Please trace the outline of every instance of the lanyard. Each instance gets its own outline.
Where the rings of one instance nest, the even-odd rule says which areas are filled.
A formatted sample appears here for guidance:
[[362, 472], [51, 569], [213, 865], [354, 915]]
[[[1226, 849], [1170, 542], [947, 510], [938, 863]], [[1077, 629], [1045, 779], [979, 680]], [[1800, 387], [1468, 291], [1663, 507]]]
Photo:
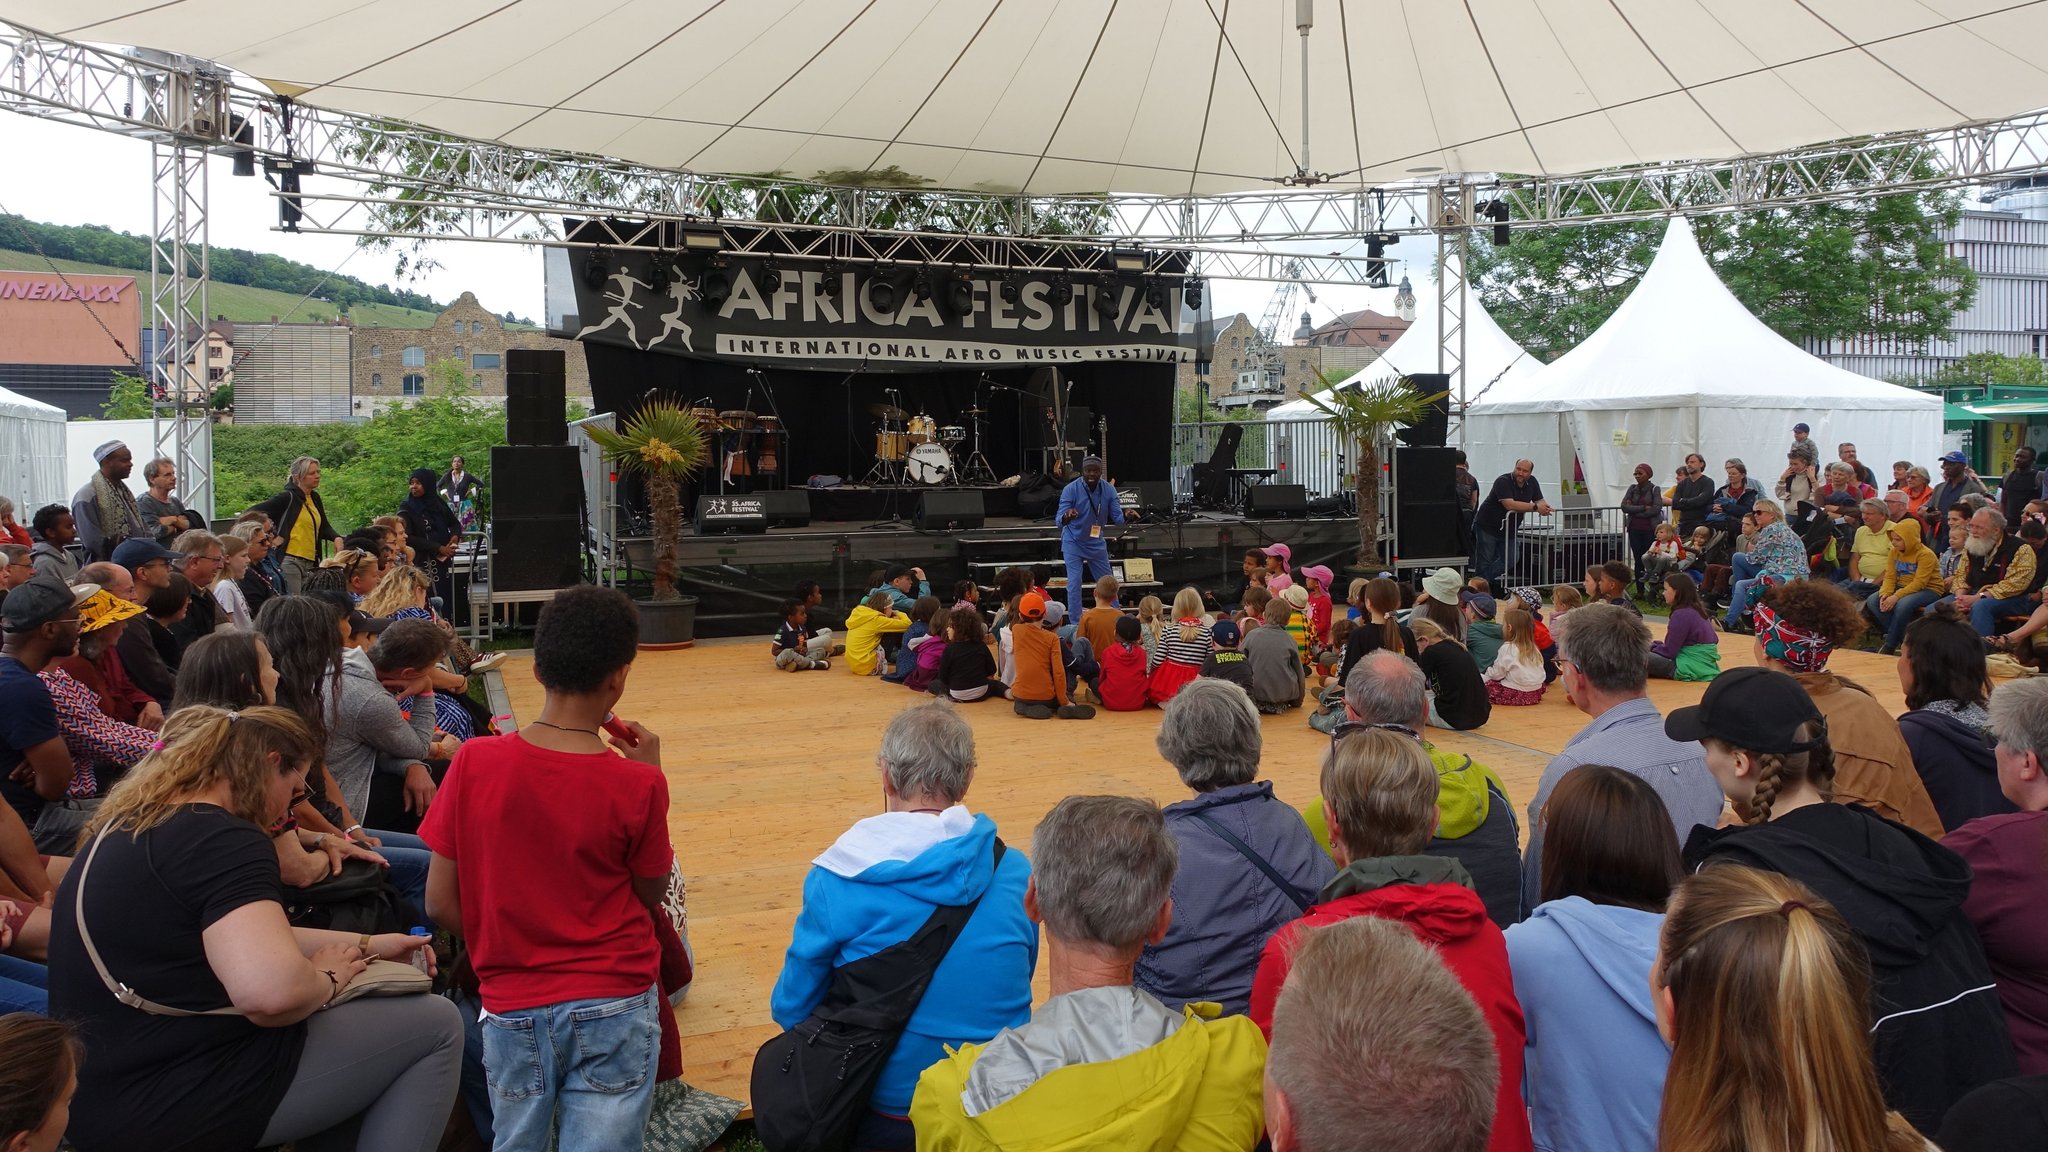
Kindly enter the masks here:
[[1090, 492], [1087, 486], [1087, 482], [1082, 480], [1084, 498], [1087, 502], [1097, 524], [1104, 523], [1106, 519], [1105, 505], [1098, 502], [1096, 495]]

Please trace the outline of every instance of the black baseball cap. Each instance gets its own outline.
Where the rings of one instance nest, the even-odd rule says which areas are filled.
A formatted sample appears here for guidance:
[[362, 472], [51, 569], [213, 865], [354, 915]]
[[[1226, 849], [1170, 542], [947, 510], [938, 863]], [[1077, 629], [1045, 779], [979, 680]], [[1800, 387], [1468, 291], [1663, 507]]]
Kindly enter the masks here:
[[1743, 667], [1724, 671], [1711, 682], [1698, 705], [1676, 709], [1665, 718], [1665, 734], [1674, 741], [1693, 742], [1712, 738], [1748, 751], [1786, 753], [1807, 751], [1813, 744], [1796, 738], [1802, 724], [1824, 720], [1808, 693], [1794, 677], [1774, 669]]
[[373, 616], [358, 609], [349, 614], [351, 634], [359, 634], [379, 635], [389, 627], [393, 622], [390, 618]]
[[81, 584], [75, 587], [68, 586], [51, 573], [40, 573], [7, 593], [0, 607], [0, 618], [4, 618], [4, 629], [9, 632], [28, 632], [62, 617], [88, 600], [101, 589], [97, 584]]

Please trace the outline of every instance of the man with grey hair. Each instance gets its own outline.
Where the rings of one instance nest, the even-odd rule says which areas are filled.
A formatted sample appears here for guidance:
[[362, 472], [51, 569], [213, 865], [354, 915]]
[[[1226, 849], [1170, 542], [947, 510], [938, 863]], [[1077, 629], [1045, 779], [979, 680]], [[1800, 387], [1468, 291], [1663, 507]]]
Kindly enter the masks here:
[[1227, 1013], [1244, 1013], [1263, 944], [1279, 926], [1299, 916], [1336, 872], [1329, 856], [1320, 848], [1298, 810], [1275, 797], [1272, 782], [1257, 779], [1263, 745], [1258, 711], [1243, 688], [1226, 680], [1207, 678], [1190, 681], [1167, 703], [1156, 739], [1157, 749], [1195, 796], [1164, 808], [1165, 826], [1179, 846], [1179, 868], [1171, 886], [1174, 920], [1164, 939], [1146, 947], [1137, 964], [1135, 983], [1171, 1009], [1199, 1000], [1220, 1004]]
[[278, 548], [282, 553], [281, 567], [288, 593], [297, 594], [301, 589], [306, 575], [318, 568], [326, 547], [340, 544], [342, 537], [326, 516], [323, 503], [317, 491], [321, 478], [320, 461], [311, 457], [300, 457], [292, 461], [285, 490], [253, 508], [267, 515], [273, 525]]
[[1647, 658], [1651, 636], [1643, 621], [1626, 610], [1611, 605], [1591, 604], [1573, 610], [1552, 626], [1559, 645], [1560, 678], [1573, 704], [1592, 719], [1547, 765], [1528, 811], [1529, 841], [1522, 868], [1524, 904], [1532, 910], [1539, 902], [1543, 830], [1542, 810], [1555, 786], [1571, 770], [1585, 764], [1610, 765], [1646, 780], [1663, 800], [1681, 844], [1696, 825], [1715, 826], [1725, 801], [1719, 785], [1707, 769], [1702, 748], [1697, 742], [1677, 742], [1665, 735], [1663, 719], [1647, 696]]
[[2006, 521], [2000, 510], [1988, 506], [1977, 510], [1969, 520], [1962, 563], [1958, 566], [1951, 586], [1955, 610], [1964, 615], [1982, 637], [1998, 635], [2004, 617], [2027, 617], [2036, 606], [2030, 595], [2038, 562], [2033, 550], [2008, 531]]
[[1513, 471], [1496, 478], [1487, 496], [1480, 503], [1474, 524], [1474, 546], [1472, 564], [1476, 573], [1493, 583], [1497, 593], [1506, 570], [1512, 566], [1511, 539], [1524, 514], [1531, 512], [1547, 515], [1553, 511], [1533, 474], [1535, 466], [1531, 459], [1517, 460]]
[[224, 562], [224, 550], [219, 538], [201, 528], [180, 533], [170, 546], [181, 558], [174, 563], [178, 571], [185, 576], [192, 588], [189, 606], [185, 617], [170, 629], [181, 651], [205, 636], [212, 634], [218, 625], [221, 611], [212, 589]]
[[[1515, 808], [1497, 774], [1468, 755], [1438, 749], [1425, 738], [1428, 702], [1426, 678], [1417, 664], [1395, 649], [1378, 649], [1358, 659], [1344, 683], [1345, 720], [1332, 735], [1332, 740], [1359, 727], [1394, 730], [1420, 740], [1438, 775], [1438, 828], [1423, 854], [1458, 860], [1467, 869], [1492, 921], [1503, 929], [1523, 919], [1521, 861]], [[1310, 826], [1327, 850], [1328, 826], [1320, 795], [1304, 808]]]
[[920, 1071], [945, 1057], [945, 1049], [983, 1041], [1030, 1018], [1031, 982], [1037, 958], [1038, 932], [1024, 908], [1030, 865], [1020, 851], [999, 849], [996, 826], [986, 814], [972, 814], [963, 802], [976, 765], [973, 731], [949, 703], [936, 702], [906, 709], [884, 731], [876, 761], [883, 811], [858, 821], [812, 862], [786, 958], [770, 998], [771, 1016], [786, 1030], [804, 1021], [825, 999], [835, 969], [911, 939], [940, 906], [976, 905], [965, 926], [946, 952], [878, 1079], [856, 1147], [905, 1146], [911, 1137], [906, 1117]]
[[2043, 977], [2040, 895], [2048, 889], [2048, 861], [2041, 848], [2048, 841], [2048, 677], [2004, 681], [1990, 694], [1988, 734], [1994, 740], [1999, 789], [2021, 811], [1980, 817], [1950, 831], [1942, 842], [1969, 862], [1973, 878], [1962, 909], [1978, 931], [1996, 984], [2021, 1072], [2038, 1073], [2048, 1069], [2048, 984]]
[[923, 1071], [910, 1112], [922, 1147], [1047, 1147], [1084, 1144], [1135, 1151], [1201, 1148], [1251, 1149], [1263, 1129], [1262, 1082], [1266, 1045], [1258, 1026], [1242, 1015], [1208, 1019], [1191, 1007], [1176, 1012], [1133, 984], [1134, 967], [1144, 946], [1164, 939], [1175, 913], [1170, 894], [1179, 852], [1159, 810], [1150, 801], [1118, 796], [1070, 796], [1039, 823], [1032, 840], [1036, 860], [1024, 907], [1045, 928], [1051, 997], [1023, 1026], [1005, 1029], [986, 1045], [968, 1044]]
[[1274, 1152], [1346, 1152], [1353, 1149], [1399, 1149], [1403, 1152], [1480, 1152], [1487, 1149], [1495, 1116], [1499, 1063], [1486, 1019], [1471, 996], [1435, 952], [1402, 925], [1373, 916], [1357, 916], [1305, 934], [1276, 1004], [1265, 1076], [1268, 1132]]
[[136, 497], [138, 509], [157, 542], [168, 545], [181, 533], [206, 526], [196, 514], [190, 513], [174, 493], [178, 480], [175, 462], [168, 458], [158, 457], [148, 462], [143, 469], [143, 478], [148, 490]]

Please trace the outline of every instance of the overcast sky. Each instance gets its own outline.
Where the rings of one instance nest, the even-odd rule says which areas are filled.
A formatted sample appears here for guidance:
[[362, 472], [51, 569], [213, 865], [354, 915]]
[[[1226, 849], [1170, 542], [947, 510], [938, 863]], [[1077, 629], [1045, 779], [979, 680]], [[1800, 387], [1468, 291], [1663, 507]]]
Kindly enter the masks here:
[[[441, 265], [406, 283], [394, 283], [394, 255], [358, 249], [352, 237], [284, 233], [276, 229], [276, 204], [264, 179], [232, 177], [227, 158], [210, 159], [210, 243], [267, 252], [370, 282], [419, 291], [445, 303], [470, 290], [487, 309], [540, 321], [543, 317], [543, 276], [540, 249], [507, 244], [448, 242], [433, 244], [429, 256]], [[67, 225], [98, 224], [146, 236], [151, 230], [151, 151], [147, 143], [0, 111], [0, 208], [33, 220]], [[1368, 307], [1391, 313], [1392, 291], [1328, 285], [1312, 287], [1318, 300], [1309, 304], [1300, 290], [1279, 335], [1288, 338], [1305, 309], [1318, 325], [1343, 312]], [[1221, 318], [1240, 311], [1260, 321], [1276, 287], [1266, 282], [1216, 281], [1211, 283], [1211, 308]], [[1388, 254], [1409, 261], [1391, 268], [1395, 282], [1405, 270], [1419, 287], [1429, 279], [1435, 246], [1427, 239], [1406, 241]], [[353, 191], [353, 185], [308, 177], [307, 191]], [[1331, 251], [1328, 242], [1302, 246], [1303, 251]]]

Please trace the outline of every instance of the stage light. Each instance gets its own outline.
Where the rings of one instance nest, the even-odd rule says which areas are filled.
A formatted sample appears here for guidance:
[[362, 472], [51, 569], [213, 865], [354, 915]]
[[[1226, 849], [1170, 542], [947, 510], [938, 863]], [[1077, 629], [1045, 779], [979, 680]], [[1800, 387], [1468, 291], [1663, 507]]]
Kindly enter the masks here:
[[1120, 294], [1119, 287], [1114, 280], [1105, 277], [1097, 283], [1094, 307], [1098, 314], [1105, 319], [1114, 321], [1120, 312]]
[[1145, 289], [1145, 298], [1148, 305], [1152, 308], [1163, 312], [1166, 306], [1168, 297], [1167, 291], [1163, 284], [1156, 280], [1147, 281]]
[[601, 290], [609, 276], [609, 250], [601, 245], [588, 250], [582, 271], [582, 278], [587, 288], [593, 291]]
[[673, 281], [673, 254], [665, 251], [658, 251], [653, 258], [649, 273], [648, 285], [652, 293], [658, 296], [667, 294]]
[[1020, 302], [1022, 286], [1021, 278], [1013, 272], [1003, 278], [1000, 288], [1000, 294], [1003, 301], [1013, 305]]
[[946, 279], [943, 301], [947, 310], [958, 316], [966, 316], [973, 311], [973, 283], [964, 272], [956, 271]]
[[1368, 233], [1364, 238], [1366, 249], [1367, 286], [1381, 288], [1390, 286], [1385, 258], [1385, 246], [1389, 243], [1395, 242], [1398, 238], [1387, 233]]
[[1143, 272], [1147, 267], [1147, 260], [1144, 252], [1134, 249], [1118, 248], [1111, 251], [1111, 265], [1118, 272], [1132, 273]]
[[699, 295], [706, 305], [714, 309], [720, 306], [729, 297], [731, 290], [730, 278], [721, 265], [707, 264], [699, 285]]
[[922, 302], [930, 300], [933, 294], [934, 288], [933, 278], [928, 268], [921, 268], [912, 276], [911, 287], [912, 296], [918, 301]]
[[780, 291], [783, 281], [781, 270], [775, 263], [771, 262], [764, 265], [761, 275], [760, 285], [763, 295], [773, 295]]
[[1186, 307], [1194, 311], [1198, 311], [1202, 308], [1203, 294], [1203, 285], [1201, 280], [1192, 278], [1186, 281], [1183, 291], [1183, 296]]
[[723, 247], [723, 237], [721, 229], [713, 225], [686, 223], [679, 228], [683, 249], [693, 251], [717, 251]]
[[1074, 291], [1070, 278], [1062, 273], [1054, 277], [1051, 283], [1049, 294], [1050, 301], [1056, 307], [1063, 308], [1070, 304], [1074, 297]]
[[1505, 200], [1494, 200], [1488, 205], [1487, 214], [1493, 222], [1492, 235], [1492, 244], [1497, 247], [1509, 246], [1511, 240], [1509, 225], [1510, 209]]
[[820, 286], [820, 293], [827, 298], [836, 299], [841, 289], [842, 269], [835, 263], [828, 263], [823, 270]]
[[253, 126], [243, 117], [237, 114], [229, 114], [229, 137], [238, 146], [232, 153], [232, 175], [240, 177], [253, 177], [256, 173], [256, 154], [253, 148], [254, 140]]
[[899, 289], [893, 280], [878, 275], [868, 281], [865, 287], [868, 303], [874, 311], [882, 313], [893, 313], [896, 309], [899, 298]]

